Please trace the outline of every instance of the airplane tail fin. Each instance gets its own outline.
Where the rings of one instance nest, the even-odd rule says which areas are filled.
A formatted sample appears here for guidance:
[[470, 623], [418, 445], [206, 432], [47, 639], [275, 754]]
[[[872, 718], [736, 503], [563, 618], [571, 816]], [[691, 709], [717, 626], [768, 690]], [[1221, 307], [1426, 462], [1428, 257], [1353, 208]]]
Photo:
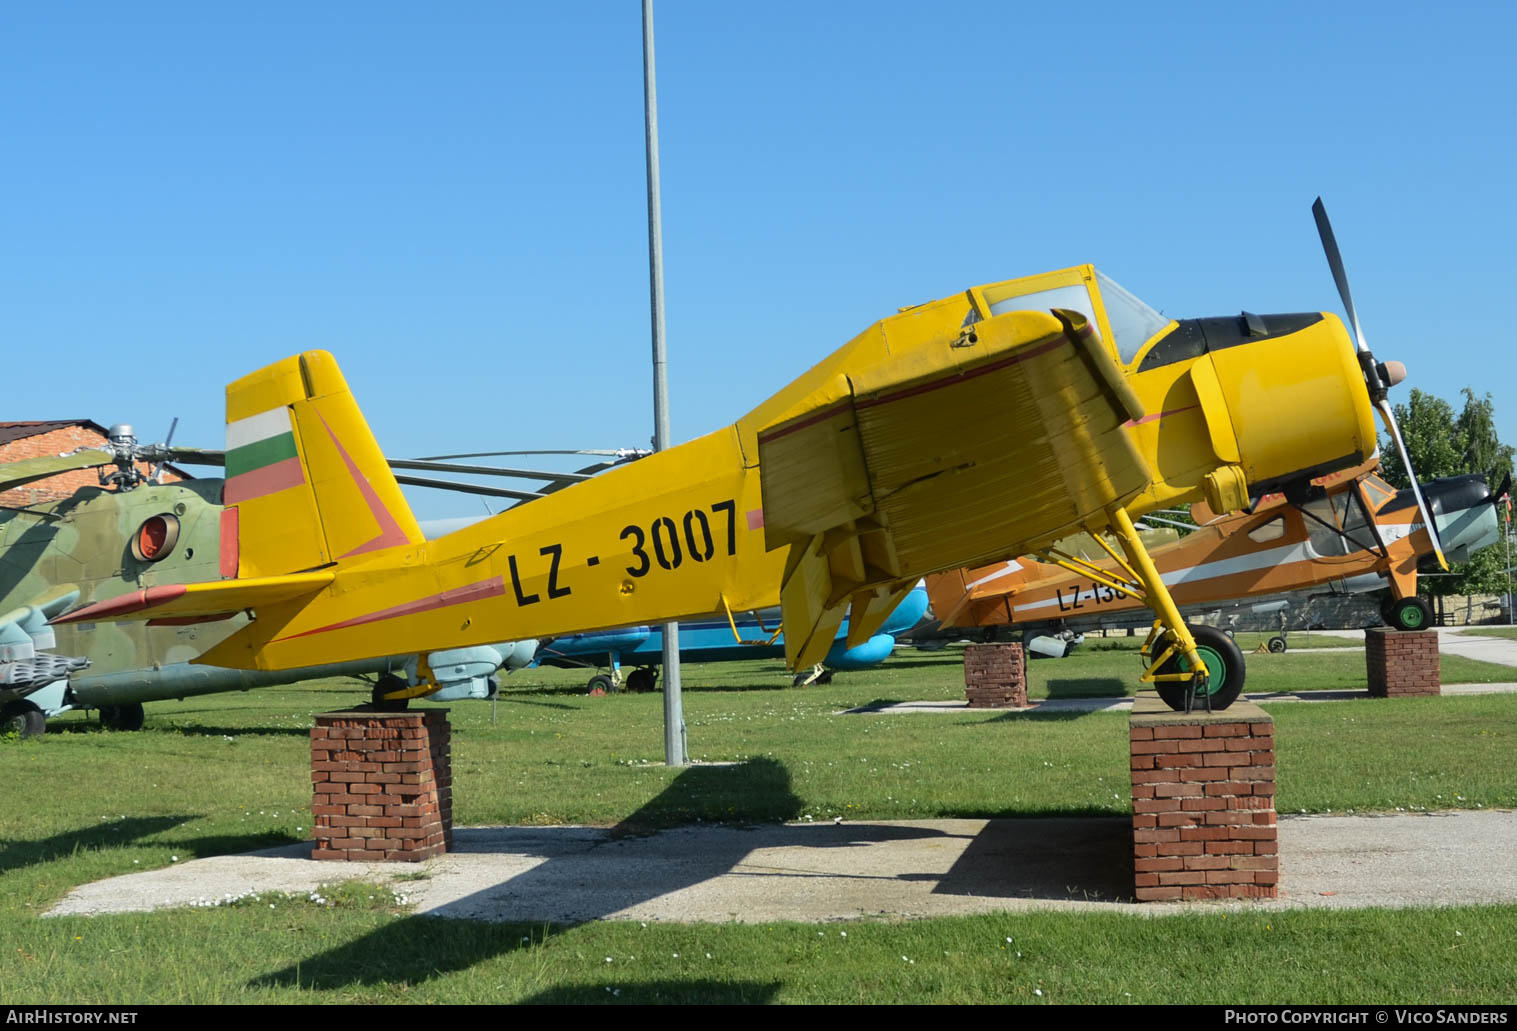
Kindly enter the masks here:
[[324, 351], [310, 351], [275, 363], [229, 385], [226, 392], [227, 446], [222, 533], [222, 577], [269, 577], [315, 569], [348, 558], [424, 540], [422, 534], [334, 358]]
[[926, 579], [932, 613], [942, 626], [959, 626], [958, 621], [964, 614], [969, 605], [970, 597], [966, 579], [967, 570], [960, 569], [931, 575]]

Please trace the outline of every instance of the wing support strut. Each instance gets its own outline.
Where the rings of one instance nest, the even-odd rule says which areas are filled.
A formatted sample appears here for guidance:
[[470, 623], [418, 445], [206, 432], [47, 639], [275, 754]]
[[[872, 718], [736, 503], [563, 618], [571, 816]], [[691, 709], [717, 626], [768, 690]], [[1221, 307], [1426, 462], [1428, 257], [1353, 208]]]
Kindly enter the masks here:
[[[1145, 603], [1156, 612], [1157, 617], [1140, 654], [1148, 664], [1139, 680], [1146, 684], [1165, 682], [1189, 682], [1185, 712], [1192, 711], [1199, 686], [1207, 682], [1209, 672], [1197, 649], [1196, 642], [1144, 545], [1125, 508], [1118, 504], [1107, 508], [1111, 531], [1118, 539], [1129, 561], [1123, 565], [1142, 582]], [[1183, 656], [1189, 664], [1189, 671], [1164, 673], [1158, 671], [1176, 656]], [[1199, 691], [1210, 711], [1210, 694], [1204, 691]]]

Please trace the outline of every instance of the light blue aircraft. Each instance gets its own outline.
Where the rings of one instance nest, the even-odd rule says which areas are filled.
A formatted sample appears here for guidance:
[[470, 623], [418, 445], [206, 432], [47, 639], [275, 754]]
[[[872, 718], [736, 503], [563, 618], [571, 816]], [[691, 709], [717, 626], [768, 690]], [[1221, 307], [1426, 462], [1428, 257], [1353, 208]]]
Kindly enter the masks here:
[[[654, 689], [658, 665], [662, 662], [663, 634], [660, 626], [634, 626], [609, 630], [567, 635], [540, 642], [532, 665], [590, 669], [609, 668], [609, 673], [596, 672], [589, 680], [588, 690], [609, 693], [622, 689], [622, 664], [636, 667], [625, 679], [626, 688], [635, 692]], [[729, 618], [724, 612], [679, 623], [681, 664], [784, 656], [784, 644], [778, 607]], [[872, 638], [857, 647], [847, 648], [848, 621], [844, 619], [833, 645], [821, 665], [795, 675], [794, 686], [828, 682], [833, 671], [855, 671], [877, 665], [891, 654], [898, 636], [916, 625], [929, 609], [925, 583], [919, 582], [906, 596]]]

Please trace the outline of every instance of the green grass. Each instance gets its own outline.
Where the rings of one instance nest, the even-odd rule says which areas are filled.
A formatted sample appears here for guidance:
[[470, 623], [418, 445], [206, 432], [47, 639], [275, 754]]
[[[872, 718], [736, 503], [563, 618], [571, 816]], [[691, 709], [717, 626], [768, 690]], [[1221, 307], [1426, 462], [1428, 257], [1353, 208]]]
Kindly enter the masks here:
[[1502, 638], [1512, 640], [1517, 640], [1517, 627], [1484, 627], [1465, 629], [1462, 633], [1467, 636], [1482, 636]]
[[1145, 1003], [1509, 1003], [1517, 968], [1510, 945], [1517, 907], [1501, 906], [1439, 910], [1193, 914], [1146, 919], [1122, 914], [1023, 913], [891, 923], [642, 925], [636, 922], [601, 922], [571, 927], [481, 923], [408, 917], [389, 907], [321, 906], [308, 901], [279, 899], [273, 908], [258, 902], [230, 909], [169, 911], [145, 915], [28, 921], [23, 936], [0, 930], [9, 957], [0, 960], [8, 1004], [69, 1000], [78, 1003], [519, 1003]]
[[[109, 734], [78, 713], [55, 720], [45, 740], [0, 741], [9, 799], [0, 842], [0, 976], [7, 1002], [1003, 1001], [1155, 1001], [1489, 1001], [1509, 992], [1517, 961], [1494, 943], [1517, 932], [1512, 906], [1409, 913], [1210, 914], [1153, 921], [1105, 914], [1030, 914], [871, 925], [671, 926], [605, 923], [545, 930], [411, 918], [380, 890], [348, 889], [323, 904], [290, 896], [223, 908], [54, 920], [37, 918], [76, 884], [309, 837], [308, 731], [312, 715], [361, 698], [355, 686], [326, 683], [151, 705], [143, 732]], [[583, 672], [535, 671], [510, 677], [501, 701], [454, 704], [455, 818], [460, 825], [579, 822], [642, 829], [701, 821], [756, 823], [794, 820], [1128, 814], [1126, 716], [1118, 713], [839, 715], [846, 708], [887, 700], [963, 697], [958, 655], [909, 655], [880, 669], [797, 690], [775, 662], [690, 667], [685, 671], [687, 733], [694, 758], [746, 763], [675, 771], [663, 768], [660, 695], [584, 696]], [[1281, 812], [1517, 807], [1517, 695], [1277, 704]], [[1042, 693], [1116, 693], [1129, 687], [1137, 660], [1130, 652], [1093, 650], [1029, 667]], [[1351, 673], [1323, 669], [1340, 657], [1363, 678], [1362, 655], [1250, 655], [1250, 680], [1329, 685]], [[1020, 962], [998, 948], [1014, 936]], [[1363, 942], [1382, 943], [1367, 961]]]

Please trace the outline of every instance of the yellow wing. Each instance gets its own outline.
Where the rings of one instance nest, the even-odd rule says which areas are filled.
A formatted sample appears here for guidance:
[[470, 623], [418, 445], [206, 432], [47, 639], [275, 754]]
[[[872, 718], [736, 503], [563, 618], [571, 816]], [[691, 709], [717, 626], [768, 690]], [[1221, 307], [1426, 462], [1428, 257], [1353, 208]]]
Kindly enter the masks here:
[[977, 323], [962, 358], [927, 363], [903, 376], [899, 365], [869, 368], [850, 378], [831, 405], [768, 427], [758, 437], [767, 544], [790, 547], [781, 593], [789, 664], [799, 667], [821, 660], [845, 615], [849, 615], [851, 636], [876, 628], [892, 602], [920, 576], [945, 568], [1025, 553], [1093, 522], [1104, 522], [1107, 507], [1129, 500], [1147, 486], [1152, 476], [1123, 426], [1144, 413], [1089, 324], [1077, 313], [1012, 312]]

